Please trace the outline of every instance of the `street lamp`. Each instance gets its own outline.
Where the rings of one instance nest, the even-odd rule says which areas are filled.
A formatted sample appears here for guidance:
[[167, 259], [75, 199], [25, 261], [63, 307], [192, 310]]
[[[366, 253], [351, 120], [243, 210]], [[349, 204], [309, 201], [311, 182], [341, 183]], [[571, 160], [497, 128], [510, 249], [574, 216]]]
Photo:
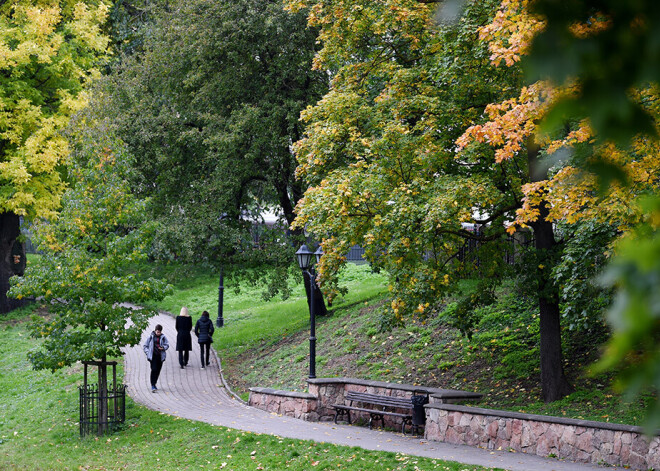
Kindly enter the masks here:
[[313, 267], [314, 261], [319, 261], [323, 253], [321, 246], [313, 253], [304, 243], [296, 253], [298, 264], [302, 271], [305, 277], [305, 273], [309, 277], [310, 285], [310, 336], [309, 340], [310, 344], [310, 365], [309, 378], [316, 378], [315, 366], [316, 360], [315, 312], [315, 302], [314, 298], [315, 284], [315, 275]]

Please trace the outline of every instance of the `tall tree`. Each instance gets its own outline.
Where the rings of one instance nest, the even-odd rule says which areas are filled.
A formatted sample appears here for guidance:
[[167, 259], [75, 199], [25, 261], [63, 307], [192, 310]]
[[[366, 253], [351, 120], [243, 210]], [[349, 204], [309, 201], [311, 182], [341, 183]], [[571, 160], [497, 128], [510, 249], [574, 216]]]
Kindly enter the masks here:
[[[534, 286], [541, 314], [541, 377], [543, 400], [557, 400], [571, 391], [564, 374], [561, 344], [559, 290], [551, 275], [562, 248], [552, 226], [561, 210], [568, 219], [591, 192], [571, 195], [568, 187], [561, 193], [548, 190], [548, 177], [562, 168], [549, 165], [546, 156], [565, 145], [579, 146], [592, 137], [584, 122], [569, 123], [542, 136], [536, 130], [549, 107], [576, 87], [556, 88], [542, 81], [524, 88], [518, 63], [523, 49], [543, 24], [523, 10], [524, 23], [496, 11], [499, 3], [467, 2], [461, 20], [452, 25], [433, 25], [433, 11], [427, 2], [393, 0], [380, 2], [291, 0], [290, 8], [309, 8], [309, 22], [320, 27], [324, 46], [314, 63], [335, 73], [331, 90], [317, 106], [303, 113], [308, 125], [305, 137], [297, 143], [299, 174], [312, 184], [299, 206], [298, 223], [325, 237], [321, 276], [325, 288], [336, 292], [336, 276], [346, 246], [362, 242], [371, 261], [390, 272], [392, 297], [391, 310], [395, 316], [428, 314], [465, 266], [458, 249], [469, 239], [480, 240], [482, 252], [496, 253], [506, 226], [515, 231], [515, 223], [532, 228], [536, 242], [534, 262], [523, 271], [536, 274]], [[500, 258], [481, 256], [479, 270], [486, 278], [502, 270]], [[478, 40], [492, 35], [489, 53]], [[488, 62], [505, 61], [509, 67], [493, 68]], [[561, 184], [566, 187], [571, 170], [566, 167]], [[555, 196], [571, 202], [553, 206]], [[609, 200], [621, 199], [625, 191]]]
[[[602, 145], [595, 147], [592, 159], [573, 159], [572, 182], [586, 188], [592, 187], [594, 179], [599, 181], [598, 189], [604, 200], [615, 204], [580, 205], [597, 209], [594, 213], [601, 218], [603, 214], [623, 219], [624, 237], [617, 246], [606, 278], [608, 286], [616, 288], [616, 300], [608, 314], [614, 333], [598, 369], [621, 367], [620, 383], [634, 394], [649, 388], [660, 390], [660, 321], [660, 304], [657, 298], [657, 281], [660, 277], [660, 199], [657, 176], [660, 172], [658, 131], [660, 71], [660, 47], [657, 39], [660, 28], [660, 7], [653, 1], [623, 2], [612, 0], [578, 0], [558, 6], [554, 0], [537, 0], [529, 5], [529, 11], [543, 18], [545, 26], [533, 39], [526, 64], [528, 75], [533, 78], [550, 78], [562, 85], [578, 80], [580, 87], [578, 92], [559, 102], [545, 119], [548, 123], [587, 118], [594, 130], [594, 140]], [[649, 410], [647, 425], [651, 432], [660, 426], [660, 401], [656, 401]]]
[[[257, 203], [276, 204], [288, 223], [294, 219], [293, 209], [303, 190], [294, 178], [295, 162], [290, 145], [301, 136], [299, 113], [327, 90], [327, 77], [310, 69], [315, 50], [315, 33], [306, 27], [304, 15], [288, 15], [277, 1], [209, 2], [198, 0], [171, 5], [159, 13], [144, 42], [145, 53], [127, 59], [106, 82], [98, 104], [139, 159], [136, 163], [138, 173], [137, 190], [154, 197], [154, 209], [160, 217], [181, 221], [188, 237], [207, 242], [215, 237], [220, 247], [236, 242], [217, 235], [229, 231], [250, 213], [263, 209]], [[207, 257], [213, 253], [199, 251], [196, 255]]]
[[[294, 259], [292, 247], [275, 237], [262, 237], [257, 255], [250, 232], [266, 206], [277, 209], [286, 228], [293, 220], [295, 206], [302, 193], [301, 183], [294, 179], [296, 162], [290, 145], [301, 137], [300, 112], [319, 98], [327, 89], [327, 75], [311, 69], [311, 62], [317, 48], [315, 32], [307, 27], [304, 14], [291, 15], [284, 11], [280, 2], [249, 0], [239, 2], [194, 0], [171, 3], [152, 14], [153, 22], [145, 26], [141, 52], [124, 58], [99, 89], [98, 100], [92, 104], [97, 114], [106, 116], [137, 158], [134, 185], [138, 194], [152, 196], [151, 213], [161, 223], [162, 230], [156, 243], [157, 255], [220, 265], [230, 265], [233, 259], [243, 265], [267, 261], [277, 266], [279, 275], [289, 268]], [[271, 278], [271, 293], [285, 285]]]
[[101, 58], [105, 57], [108, 41], [102, 30], [109, 8], [105, 2], [65, 1], [45, 1], [35, 2], [19, 0], [1, 3], [0, 9], [0, 313], [11, 309], [12, 303], [6, 296], [9, 277], [21, 273], [25, 254], [23, 246], [18, 241], [20, 219], [50, 218], [56, 214], [65, 185], [62, 174], [68, 151], [67, 142], [61, 133], [70, 118], [86, 101], [82, 89], [96, 73], [95, 66]]
[[[658, 76], [643, 58], [658, 55], [651, 36], [658, 17], [658, 8], [645, 3], [632, 4], [604, 1], [578, 1], [563, 9], [553, 9], [548, 1], [507, 0], [503, 2], [494, 22], [481, 30], [482, 37], [488, 40], [492, 61], [510, 65], [524, 58], [532, 45], [536, 52], [527, 63], [531, 76], [543, 79], [523, 90], [517, 99], [491, 106], [490, 122], [470, 128], [465, 136], [495, 146], [501, 159], [513, 158], [513, 150], [520, 148], [525, 139], [535, 136], [543, 141], [546, 168], [552, 168], [552, 172], [524, 186], [525, 200], [517, 215], [517, 224], [537, 225], [541, 220], [574, 222], [589, 219], [614, 225], [626, 239], [636, 240], [646, 247], [649, 260], [653, 260], [654, 237], [647, 234], [658, 234], [654, 204], [639, 204], [640, 197], [656, 199], [660, 189], [657, 177], [660, 167], [658, 133]], [[635, 344], [658, 344], [657, 316], [645, 291], [634, 289], [620, 296], [612, 311], [619, 334], [614, 336], [610, 349], [601, 365], [611, 365], [619, 362], [632, 367], [635, 389], [644, 384], [658, 385], [658, 380], [638, 380], [643, 377], [654, 377], [658, 348], [644, 348], [641, 362], [624, 360]], [[634, 273], [621, 266], [635, 266], [638, 255], [633, 255], [631, 260], [617, 263], [615, 271], [621, 274]], [[635, 284], [625, 274], [621, 284], [627, 291]], [[660, 408], [656, 406], [654, 414], [656, 423], [660, 422]], [[567, 130], [558, 134], [556, 127]], [[642, 57], [631, 52], [638, 49]], [[560, 37], [563, 48], [557, 47]]]

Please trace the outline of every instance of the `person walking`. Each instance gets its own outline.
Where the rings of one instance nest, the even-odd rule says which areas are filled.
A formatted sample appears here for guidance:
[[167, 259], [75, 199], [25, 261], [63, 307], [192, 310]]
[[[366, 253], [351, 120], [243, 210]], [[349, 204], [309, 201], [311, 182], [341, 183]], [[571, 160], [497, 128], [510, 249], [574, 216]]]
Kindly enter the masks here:
[[[213, 341], [212, 336], [214, 332], [214, 327], [213, 322], [210, 320], [208, 311], [204, 311], [196, 323], [195, 328], [195, 335], [197, 336], [200, 347], [201, 369], [203, 369], [210, 364], [210, 346]], [[206, 357], [204, 352], [206, 349]]]
[[175, 327], [177, 332], [176, 345], [176, 350], [178, 352], [180, 368], [182, 369], [189, 364], [189, 353], [192, 349], [192, 341], [191, 337], [192, 323], [192, 319], [189, 314], [186, 306], [181, 308], [180, 314], [175, 318]]
[[166, 351], [169, 347], [169, 342], [165, 335], [162, 332], [162, 327], [159, 323], [143, 345], [143, 349], [151, 366], [151, 373], [150, 377], [152, 392], [156, 392], [158, 388], [156, 386], [162, 367], [162, 365], [166, 358]]

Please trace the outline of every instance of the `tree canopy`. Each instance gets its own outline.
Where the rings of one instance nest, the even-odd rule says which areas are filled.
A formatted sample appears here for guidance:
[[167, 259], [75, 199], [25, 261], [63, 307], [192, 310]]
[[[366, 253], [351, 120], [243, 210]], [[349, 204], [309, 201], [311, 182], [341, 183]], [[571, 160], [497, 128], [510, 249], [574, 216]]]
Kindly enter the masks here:
[[[152, 226], [145, 217], [144, 202], [135, 199], [127, 188], [125, 168], [128, 155], [120, 143], [108, 136], [102, 141], [88, 142], [82, 135], [78, 143], [78, 160], [70, 169], [76, 183], [64, 194], [62, 210], [56, 222], [40, 221], [33, 226], [34, 236], [42, 253], [38, 262], [28, 265], [25, 276], [12, 278], [11, 296], [40, 298], [50, 313], [47, 318], [35, 317], [32, 327], [32, 336], [45, 339], [28, 357], [36, 369], [56, 370], [80, 361], [100, 360], [120, 356], [122, 347], [136, 344], [154, 311], [141, 306], [148, 300], [162, 298], [167, 291], [166, 283], [152, 279], [142, 279], [135, 273], [135, 264], [146, 256]], [[137, 304], [133, 308], [123, 303]]]
[[181, 259], [215, 261], [243, 251], [247, 231], [266, 206], [277, 207], [287, 222], [293, 221], [293, 210], [303, 191], [294, 178], [295, 162], [290, 145], [302, 135], [298, 119], [301, 110], [314, 101], [327, 89], [327, 77], [311, 69], [311, 61], [316, 49], [314, 32], [308, 29], [303, 15], [289, 15], [274, 1], [211, 2], [196, 0], [176, 3], [154, 14], [154, 21], [145, 31], [141, 52], [123, 59], [120, 65], [99, 87], [98, 101], [93, 105], [99, 114], [105, 115], [136, 157], [134, 187], [139, 194], [153, 197], [151, 211], [166, 227], [164, 250], [169, 249]]
[[86, 102], [85, 96], [81, 93], [85, 84], [97, 74], [96, 63], [107, 53], [108, 39], [101, 29], [108, 13], [108, 6], [105, 2], [60, 1], [27, 2], [5, 2], [0, 9], [0, 124], [0, 211], [30, 217], [52, 217], [58, 207], [64, 184], [59, 170], [65, 162], [68, 150], [67, 141], [61, 133], [72, 114], [79, 110]]
[[[560, 303], [585, 303], [577, 296], [561, 291], [556, 279], [569, 277], [568, 287], [591, 271], [566, 269], [577, 245], [569, 243], [585, 230], [584, 220], [601, 224], [604, 243], [599, 249], [599, 259], [606, 258], [612, 238], [647, 219], [633, 201], [640, 192], [657, 192], [657, 142], [641, 136], [629, 150], [600, 137], [585, 114], [564, 115], [560, 121], [552, 117], [584, 94], [584, 82], [567, 80], [557, 83], [545, 79], [524, 85], [520, 59], [528, 52], [532, 40], [547, 24], [525, 1], [466, 2], [463, 14], [455, 24], [434, 23], [434, 9], [425, 2], [394, 0], [384, 2], [291, 0], [290, 9], [307, 8], [310, 24], [319, 26], [323, 46], [314, 63], [334, 73], [330, 92], [314, 107], [302, 114], [307, 124], [305, 137], [296, 144], [300, 176], [312, 185], [298, 207], [298, 223], [323, 237], [324, 256], [320, 277], [326, 290], [337, 292], [336, 273], [350, 244], [363, 243], [370, 261], [390, 273], [391, 311], [398, 318], [429, 315], [466, 266], [460, 249], [467, 239], [480, 240], [479, 271], [486, 278], [502, 271], [502, 257], [484, 255], [502, 253], [502, 234], [530, 227], [537, 247], [524, 271], [539, 301], [541, 329], [541, 368], [544, 399], [555, 400], [570, 391], [561, 371]], [[583, 171], [590, 168], [617, 168], [616, 175], [632, 184], [613, 184], [607, 193], [601, 193], [598, 179]], [[591, 38], [607, 28], [607, 20], [592, 15], [590, 23], [569, 22], [575, 38]], [[631, 92], [646, 116], [654, 116], [653, 86]], [[564, 309], [564, 317], [576, 328], [590, 325], [588, 309]], [[554, 233], [561, 221], [562, 234]]]

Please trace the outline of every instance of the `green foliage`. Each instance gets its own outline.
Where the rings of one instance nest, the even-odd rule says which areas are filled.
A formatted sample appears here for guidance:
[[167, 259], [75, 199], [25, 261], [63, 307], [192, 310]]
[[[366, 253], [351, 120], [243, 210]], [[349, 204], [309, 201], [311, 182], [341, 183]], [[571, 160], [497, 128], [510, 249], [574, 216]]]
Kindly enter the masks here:
[[[577, 79], [581, 89], [577, 95], [561, 100], [546, 119], [550, 126], [571, 118], [588, 118], [598, 140], [615, 142], [624, 147], [634, 147], [634, 143], [648, 141], [657, 145], [657, 88], [660, 83], [660, 50], [658, 38], [660, 21], [660, 10], [655, 2], [622, 2], [614, 0], [581, 0], [559, 5], [552, 0], [538, 0], [532, 5], [533, 11], [543, 14], [547, 21], [545, 29], [534, 39], [527, 69], [534, 76], [548, 76], [561, 83]], [[651, 196], [639, 191], [631, 195], [631, 201], [626, 202], [629, 207], [641, 206], [645, 218], [619, 246], [605, 277], [607, 289], [616, 290], [615, 299], [608, 316], [615, 333], [605, 354], [596, 368], [597, 372], [618, 365], [625, 366], [620, 382], [634, 395], [642, 393], [649, 387], [656, 391], [660, 388], [660, 357], [658, 351], [658, 303], [657, 295], [660, 255], [657, 231], [659, 208], [657, 190]], [[601, 191], [610, 190], [620, 183], [625, 188], [630, 184], [621, 168], [600, 158], [596, 166], [580, 165], [601, 179]], [[648, 427], [655, 430], [660, 424], [660, 402], [655, 401], [649, 411]], [[584, 29], [599, 25], [604, 26], [593, 34], [574, 34], [575, 24], [581, 24]], [[657, 150], [651, 158], [657, 160]]]
[[[625, 387], [631, 396], [643, 394], [650, 388], [656, 392], [660, 389], [660, 299], [657, 287], [660, 279], [660, 234], [656, 225], [652, 222], [640, 226], [617, 246], [618, 254], [606, 271], [603, 280], [606, 286], [617, 288], [613, 304], [609, 312], [608, 318], [614, 330], [614, 334], [601, 361], [597, 364], [595, 369], [598, 373], [618, 365], [623, 368], [619, 385]], [[648, 430], [654, 430], [660, 423], [660, 402], [655, 401], [649, 409], [647, 424]], [[660, 211], [660, 198], [646, 198], [642, 204], [656, 222]]]
[[608, 260], [608, 255], [611, 245], [617, 234], [616, 228], [592, 220], [588, 220], [571, 225], [560, 225], [559, 232], [564, 235], [564, 245], [560, 262], [556, 265], [553, 271], [553, 278], [561, 288], [562, 314], [568, 321], [569, 328], [584, 330], [602, 321], [605, 309], [610, 305], [612, 293], [610, 289], [604, 289], [597, 278], [602, 272]]
[[33, 227], [34, 238], [43, 254], [37, 263], [29, 264], [24, 277], [12, 279], [11, 295], [17, 297], [34, 297], [46, 306], [52, 315], [45, 317], [36, 317], [31, 327], [31, 336], [45, 339], [29, 355], [33, 368], [56, 370], [83, 360], [103, 360], [121, 355], [120, 347], [136, 344], [154, 311], [138, 307], [133, 309], [121, 303], [133, 303], [141, 305], [150, 299], [160, 299], [167, 291], [166, 283], [153, 279], [143, 279], [129, 272], [134, 264], [145, 256], [150, 226], [145, 219], [144, 202], [137, 200], [127, 191], [124, 159], [129, 158], [119, 142], [110, 139], [91, 142], [83, 136], [77, 144], [77, 158], [72, 168], [77, 184], [65, 194], [61, 216], [53, 223], [41, 222]]
[[156, 233], [153, 255], [159, 258], [199, 264], [253, 266], [259, 271], [266, 260], [278, 270], [271, 277], [270, 295], [277, 294], [277, 287], [293, 260], [291, 248], [283, 241], [262, 233], [257, 252], [250, 232], [264, 210], [276, 208], [281, 216], [280, 227], [286, 227], [293, 219], [293, 209], [303, 190], [294, 178], [295, 162], [290, 143], [299, 138], [299, 113], [327, 89], [327, 77], [310, 69], [316, 45], [314, 31], [306, 28], [304, 16], [287, 14], [279, 1], [178, 1], [152, 8], [149, 22], [144, 25], [141, 51], [123, 59], [100, 85], [90, 113], [105, 117], [136, 158], [132, 165], [136, 171], [131, 181], [133, 189], [153, 199], [147, 209], [160, 224]]
[[451, 326], [457, 328], [461, 333], [469, 338], [472, 338], [473, 330], [478, 321], [479, 308], [491, 305], [495, 300], [495, 288], [498, 283], [494, 278], [482, 278], [471, 293], [463, 296], [456, 302], [452, 303], [445, 308], [441, 315]]
[[97, 74], [95, 68], [99, 60], [105, 57], [108, 39], [100, 29], [107, 17], [108, 5], [103, 2], [45, 1], [38, 4], [28, 1], [13, 1], [0, 4], [0, 110], [0, 212], [8, 212], [32, 218], [53, 217], [58, 207], [65, 186], [61, 174], [68, 153], [67, 142], [61, 134], [71, 117], [85, 102], [84, 86]]
[[[430, 26], [434, 9], [416, 2], [378, 3], [326, 1], [290, 2], [295, 9], [300, 4], [315, 4], [309, 17], [312, 24], [319, 24], [324, 47], [317, 63], [336, 73], [329, 94], [302, 114], [307, 126], [305, 136], [296, 145], [299, 173], [311, 185], [300, 204], [294, 227], [303, 227], [323, 238], [324, 255], [319, 269], [321, 285], [330, 298], [339, 292], [336, 276], [349, 246], [358, 243], [365, 248], [365, 256], [376, 269], [383, 269], [389, 276], [393, 300], [382, 320], [385, 328], [405, 318], [428, 315], [460, 276], [475, 266], [475, 260], [461, 258], [459, 254], [468, 241], [480, 240], [479, 268], [486, 277], [499, 271], [501, 255], [496, 248], [504, 232], [504, 220], [511, 217], [521, 195], [518, 184], [525, 176], [526, 161], [505, 162], [494, 168], [491, 152], [475, 153], [456, 159], [454, 142], [465, 127], [479, 118], [490, 98], [511, 93], [517, 74], [490, 67], [487, 48], [478, 41], [477, 30], [495, 12], [496, 2], [468, 2], [461, 21], [454, 26]], [[481, 232], [471, 231], [475, 227], [463, 223], [479, 225]]]

